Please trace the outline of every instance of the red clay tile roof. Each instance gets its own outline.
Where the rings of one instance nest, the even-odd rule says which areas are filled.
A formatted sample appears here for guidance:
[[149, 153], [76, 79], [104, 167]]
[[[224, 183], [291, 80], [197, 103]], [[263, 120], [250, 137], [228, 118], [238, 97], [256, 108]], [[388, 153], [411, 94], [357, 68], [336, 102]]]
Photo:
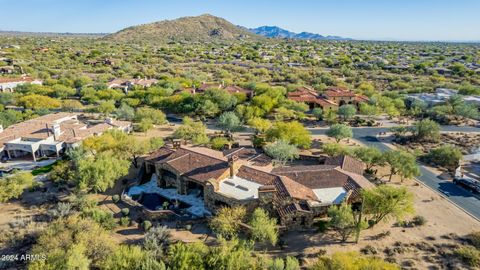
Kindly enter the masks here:
[[328, 97], [354, 97], [356, 96], [354, 92], [346, 89], [340, 88], [330, 88], [326, 91], [325, 90], [324, 95]]
[[284, 198], [289, 197], [302, 200], [318, 200], [312, 189], [305, 186], [285, 176], [281, 176], [276, 179], [275, 184], [276, 189], [279, 196]]
[[235, 148], [223, 151], [223, 155], [228, 158], [230, 155], [234, 155], [238, 158], [250, 162], [248, 163], [254, 166], [266, 166], [271, 164], [272, 160], [271, 158], [267, 156], [261, 151], [255, 148], [251, 147], [242, 147], [238, 148]]
[[328, 157], [325, 161], [325, 165], [333, 165], [338, 166], [342, 169], [346, 171], [352, 172], [356, 174], [362, 175], [365, 169], [366, 165], [361, 161], [347, 155], [339, 155], [341, 156], [332, 157]]
[[22, 77], [20, 78], [0, 78], [0, 83], [6, 83], [19, 82], [23, 82], [27, 83], [36, 80], [30, 77]]
[[180, 148], [175, 150], [162, 147], [150, 156], [145, 159], [148, 160], [154, 160], [155, 163], [162, 163], [167, 165], [182, 175], [197, 181], [203, 183], [213, 178], [217, 179], [224, 174], [230, 168], [227, 161], [219, 159], [183, 148]]
[[332, 165], [317, 165], [313, 166], [301, 166], [277, 168], [271, 172], [275, 174], [285, 176], [302, 185], [310, 189], [317, 189], [338, 187], [342, 187], [347, 191], [351, 191], [357, 195], [362, 188], [371, 188], [373, 185], [362, 175], [347, 171], [342, 169], [338, 166]]
[[238, 171], [237, 174], [238, 177], [263, 185], [273, 185], [274, 183], [278, 178], [278, 176], [265, 172], [246, 166], [241, 166]]
[[232, 94], [239, 93], [244, 93], [248, 95], [250, 95], [253, 91], [249, 89], [247, 89], [237, 86], [227, 86], [223, 89], [225, 90]]

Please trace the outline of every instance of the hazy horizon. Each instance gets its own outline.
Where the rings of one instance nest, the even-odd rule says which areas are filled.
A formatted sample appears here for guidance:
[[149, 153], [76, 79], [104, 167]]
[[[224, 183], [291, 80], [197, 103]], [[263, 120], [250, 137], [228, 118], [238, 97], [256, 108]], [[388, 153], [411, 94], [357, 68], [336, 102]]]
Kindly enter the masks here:
[[0, 30], [6, 31], [56, 33], [113, 33], [127, 27], [142, 24], [188, 16], [196, 16], [207, 13], [224, 18], [234, 24], [252, 28], [263, 26], [276, 26], [294, 32], [309, 32], [325, 35], [339, 36], [361, 40], [476, 42], [480, 41], [480, 17], [475, 14], [480, 8], [480, 1], [466, 0], [452, 2], [445, 0], [435, 1], [431, 0], [417, 1], [411, 0], [385, 3], [379, 0], [370, 0], [359, 2], [354, 0], [326, 1], [321, 2], [302, 0], [291, 3], [287, 1], [250, 1], [220, 3], [210, 0], [200, 2], [192, 0], [172, 3], [147, 0], [133, 2], [125, 0], [109, 0], [99, 1], [89, 0], [66, 2], [58, 0], [28, 0], [22, 1], [0, 0], [0, 4], [4, 10], [0, 24]]

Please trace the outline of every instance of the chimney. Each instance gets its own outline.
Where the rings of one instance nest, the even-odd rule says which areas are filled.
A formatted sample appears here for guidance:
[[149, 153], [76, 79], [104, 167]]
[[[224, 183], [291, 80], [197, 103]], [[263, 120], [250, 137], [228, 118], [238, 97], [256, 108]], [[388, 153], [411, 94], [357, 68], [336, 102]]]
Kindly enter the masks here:
[[53, 132], [55, 142], [57, 140], [58, 140], [59, 137], [61, 133], [60, 125], [59, 124], [55, 124], [54, 126], [53, 124]]
[[233, 155], [230, 155], [228, 158], [228, 163], [230, 170], [230, 178], [233, 178], [235, 175], [235, 161], [237, 160], [237, 156]]

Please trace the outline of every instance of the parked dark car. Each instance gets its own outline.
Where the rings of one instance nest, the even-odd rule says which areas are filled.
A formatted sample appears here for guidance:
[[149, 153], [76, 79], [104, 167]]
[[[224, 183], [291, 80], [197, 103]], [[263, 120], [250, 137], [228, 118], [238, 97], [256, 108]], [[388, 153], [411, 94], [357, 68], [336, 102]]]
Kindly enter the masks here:
[[480, 182], [473, 179], [467, 178], [455, 178], [453, 181], [453, 183], [463, 187], [468, 190], [469, 190], [475, 193], [480, 193]]

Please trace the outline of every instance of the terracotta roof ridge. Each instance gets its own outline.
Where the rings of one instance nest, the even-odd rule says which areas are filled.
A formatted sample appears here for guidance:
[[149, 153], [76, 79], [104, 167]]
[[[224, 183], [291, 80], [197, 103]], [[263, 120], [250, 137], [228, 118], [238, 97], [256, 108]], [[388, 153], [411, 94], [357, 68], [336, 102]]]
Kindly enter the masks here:
[[249, 159], [248, 160], [248, 161], [252, 161], [259, 157], [263, 155], [263, 153], [260, 153], [258, 154], [253, 157]]
[[227, 157], [231, 155], [244, 149], [246, 148], [242, 146], [242, 147], [239, 148], [235, 150], [230, 153], [226, 154], [225, 157]]
[[180, 156], [167, 161], [165, 162], [167, 163], [177, 160], [186, 156], [190, 155], [190, 153], [185, 153], [185, 154]]
[[218, 160], [219, 161], [225, 162], [227, 160], [222, 159], [212, 156], [199, 152], [193, 150], [189, 148], [180, 147], [180, 149], [187, 151], [189, 151], [191, 155], [191, 153], [193, 153], [201, 155], [209, 158]]

